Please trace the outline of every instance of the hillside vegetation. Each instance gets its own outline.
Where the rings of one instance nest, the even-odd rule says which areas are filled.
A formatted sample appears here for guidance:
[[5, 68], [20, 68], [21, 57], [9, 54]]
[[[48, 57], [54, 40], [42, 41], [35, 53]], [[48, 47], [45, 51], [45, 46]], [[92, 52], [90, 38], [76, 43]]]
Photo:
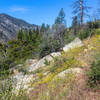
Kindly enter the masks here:
[[[20, 29], [17, 35], [16, 39], [10, 40], [5, 44], [4, 43], [0, 43], [0, 100], [100, 100], [100, 21], [98, 20], [93, 21], [91, 22], [83, 23], [82, 17], [80, 23], [76, 15], [74, 19], [73, 18], [72, 26], [68, 28], [66, 26], [65, 14], [62, 7], [56, 19], [54, 24], [53, 24], [51, 28], [47, 23], [47, 25], [43, 24], [42, 25], [41, 27], [37, 27], [34, 29], [30, 28], [32, 27], [24, 28], [25, 29], [21, 28]], [[22, 22], [26, 25], [28, 23]], [[16, 19], [14, 19], [14, 20], [16, 24]]]
[[[46, 61], [45, 62], [45, 67], [42, 67], [33, 72], [29, 73], [26, 74], [29, 74], [34, 75], [33, 80], [29, 83], [29, 87], [32, 89], [27, 94], [26, 90], [20, 90], [17, 95], [12, 93], [12, 88], [10, 88], [2, 87], [3, 91], [0, 96], [2, 98], [1, 100], [7, 99], [8, 100], [20, 100], [18, 99], [25, 100], [66, 100], [93, 100], [94, 97], [94, 100], [99, 100], [100, 96], [99, 92], [100, 84], [99, 86], [100, 80], [99, 81], [100, 73], [100, 63], [99, 65], [100, 57], [100, 35], [98, 34], [96, 34], [90, 38], [85, 39], [83, 40], [84, 46], [80, 47], [76, 47], [72, 49], [67, 52], [61, 52], [61, 56], [53, 59], [55, 60], [50, 62]], [[79, 70], [79, 73], [77, 73], [69, 72], [62, 76], [59, 76], [60, 73], [67, 70], [68, 69], [75, 69]], [[28, 67], [32, 65], [30, 65], [25, 66]], [[77, 69], [78, 68], [80, 69]]]

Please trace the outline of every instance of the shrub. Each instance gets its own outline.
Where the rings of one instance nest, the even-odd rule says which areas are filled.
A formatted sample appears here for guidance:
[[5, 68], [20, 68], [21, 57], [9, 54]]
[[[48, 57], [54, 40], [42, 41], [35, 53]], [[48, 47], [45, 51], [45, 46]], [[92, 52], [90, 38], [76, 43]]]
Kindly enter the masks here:
[[94, 29], [92, 29], [89, 34], [89, 36], [93, 36], [96, 32], [96, 30]]
[[96, 32], [96, 34], [100, 34], [100, 29], [97, 29]]
[[17, 92], [16, 94], [12, 91], [14, 90], [13, 86], [14, 80], [13, 80], [9, 78], [9, 79], [2, 81], [0, 81], [0, 100], [29, 100], [29, 97], [24, 90], [23, 91], [22, 88], [17, 96]]
[[39, 80], [40, 79], [42, 79], [44, 75], [43, 75], [42, 71], [41, 73], [38, 73]]
[[75, 35], [74, 37], [70, 32], [69, 30], [69, 32], [67, 31], [66, 31], [64, 37], [64, 43], [65, 45], [69, 43], [75, 39]]
[[96, 57], [96, 61], [93, 62], [90, 69], [88, 73], [89, 81], [89, 83], [91, 87], [95, 87], [96, 85], [100, 84], [100, 53], [98, 57]]
[[39, 57], [41, 58], [53, 52], [55, 52], [59, 50], [61, 46], [58, 40], [56, 40], [53, 38], [49, 36], [47, 38], [43, 38], [39, 48], [40, 48], [39, 53]]
[[50, 65], [50, 60], [49, 62], [46, 58], [44, 63], [46, 66]]
[[80, 31], [80, 34], [79, 32], [78, 37], [82, 40], [86, 38], [90, 35], [88, 30], [84, 29], [86, 30]]

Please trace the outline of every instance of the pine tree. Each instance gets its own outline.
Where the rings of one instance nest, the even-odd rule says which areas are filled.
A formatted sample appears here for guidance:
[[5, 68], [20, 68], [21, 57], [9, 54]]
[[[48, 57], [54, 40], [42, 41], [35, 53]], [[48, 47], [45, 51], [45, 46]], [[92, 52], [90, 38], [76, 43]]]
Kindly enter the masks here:
[[55, 21], [55, 24], [66, 24], [65, 15], [63, 8], [61, 8], [61, 9], [58, 16]]
[[39, 32], [39, 28], [37, 27], [35, 32], [38, 36]]
[[47, 24], [46, 26], [46, 30], [47, 32], [50, 28], [50, 25]]
[[40, 32], [43, 33], [46, 31], [45, 24], [43, 23], [41, 27]]
[[28, 40], [29, 40], [28, 30], [25, 28], [24, 33], [23, 40], [27, 41]]
[[23, 38], [23, 30], [21, 28], [18, 33], [17, 38], [18, 40], [22, 40]]
[[72, 24], [72, 34], [75, 36], [77, 32], [77, 29], [79, 24], [78, 23], [78, 19], [76, 15], [73, 19]]
[[58, 16], [55, 21], [55, 24], [60, 24], [60, 20], [59, 16]]
[[33, 30], [29, 29], [29, 40], [32, 41], [32, 31]]

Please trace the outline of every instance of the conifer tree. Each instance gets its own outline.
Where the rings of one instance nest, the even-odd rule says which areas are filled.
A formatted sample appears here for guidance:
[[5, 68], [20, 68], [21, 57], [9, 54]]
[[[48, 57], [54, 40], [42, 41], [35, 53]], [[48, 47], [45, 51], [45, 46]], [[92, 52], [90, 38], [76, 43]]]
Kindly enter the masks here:
[[24, 33], [23, 40], [27, 41], [28, 40], [29, 40], [28, 30], [25, 28]]
[[55, 24], [60, 24], [60, 20], [59, 16], [58, 16], [55, 21]]
[[35, 32], [38, 36], [39, 32], [39, 28], [37, 27]]
[[63, 8], [61, 8], [61, 9], [58, 16], [55, 21], [55, 24], [66, 24], [65, 15]]
[[31, 29], [29, 29], [29, 40], [32, 41], [32, 34], [33, 34]]
[[47, 32], [50, 28], [50, 25], [48, 23], [46, 26], [46, 30]]
[[43, 23], [40, 30], [41, 33], [44, 33], [46, 29], [45, 26], [45, 24]]
[[17, 36], [18, 40], [22, 40], [23, 38], [23, 31], [24, 30], [20, 29]]
[[73, 19], [72, 24], [72, 34], [75, 35], [76, 35], [78, 26], [79, 24], [78, 23], [78, 19], [76, 15]]

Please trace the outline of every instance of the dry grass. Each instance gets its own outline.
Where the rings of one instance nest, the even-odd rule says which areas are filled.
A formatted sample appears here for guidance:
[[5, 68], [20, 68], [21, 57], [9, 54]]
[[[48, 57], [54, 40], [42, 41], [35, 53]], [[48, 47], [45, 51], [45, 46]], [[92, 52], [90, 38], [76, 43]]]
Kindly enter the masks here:
[[[85, 46], [80, 48], [76, 48], [70, 51], [68, 52], [70, 53], [62, 53], [62, 57], [67, 58], [74, 57], [78, 62], [78, 64], [73, 63], [71, 67], [74, 66], [72, 67], [77, 67], [77, 65], [83, 68], [84, 73], [79, 74], [78, 76], [73, 79], [72, 78], [72, 77], [68, 77], [64, 79], [60, 79], [57, 83], [56, 81], [55, 84], [48, 80], [46, 83], [42, 83], [38, 84], [34, 87], [34, 89], [30, 94], [30, 100], [100, 100], [100, 90], [94, 90], [89, 88], [87, 84], [88, 84], [87, 82], [88, 78], [85, 73], [89, 70], [91, 64], [94, 59], [94, 57], [100, 50], [100, 35], [96, 35], [89, 40], [84, 40], [84, 42]], [[44, 69], [44, 71], [48, 71], [48, 67]], [[67, 66], [66, 64], [63, 66]], [[62, 71], [64, 70], [61, 70], [58, 72]], [[55, 75], [58, 73], [53, 74]], [[52, 64], [53, 66], [53, 63]]]

